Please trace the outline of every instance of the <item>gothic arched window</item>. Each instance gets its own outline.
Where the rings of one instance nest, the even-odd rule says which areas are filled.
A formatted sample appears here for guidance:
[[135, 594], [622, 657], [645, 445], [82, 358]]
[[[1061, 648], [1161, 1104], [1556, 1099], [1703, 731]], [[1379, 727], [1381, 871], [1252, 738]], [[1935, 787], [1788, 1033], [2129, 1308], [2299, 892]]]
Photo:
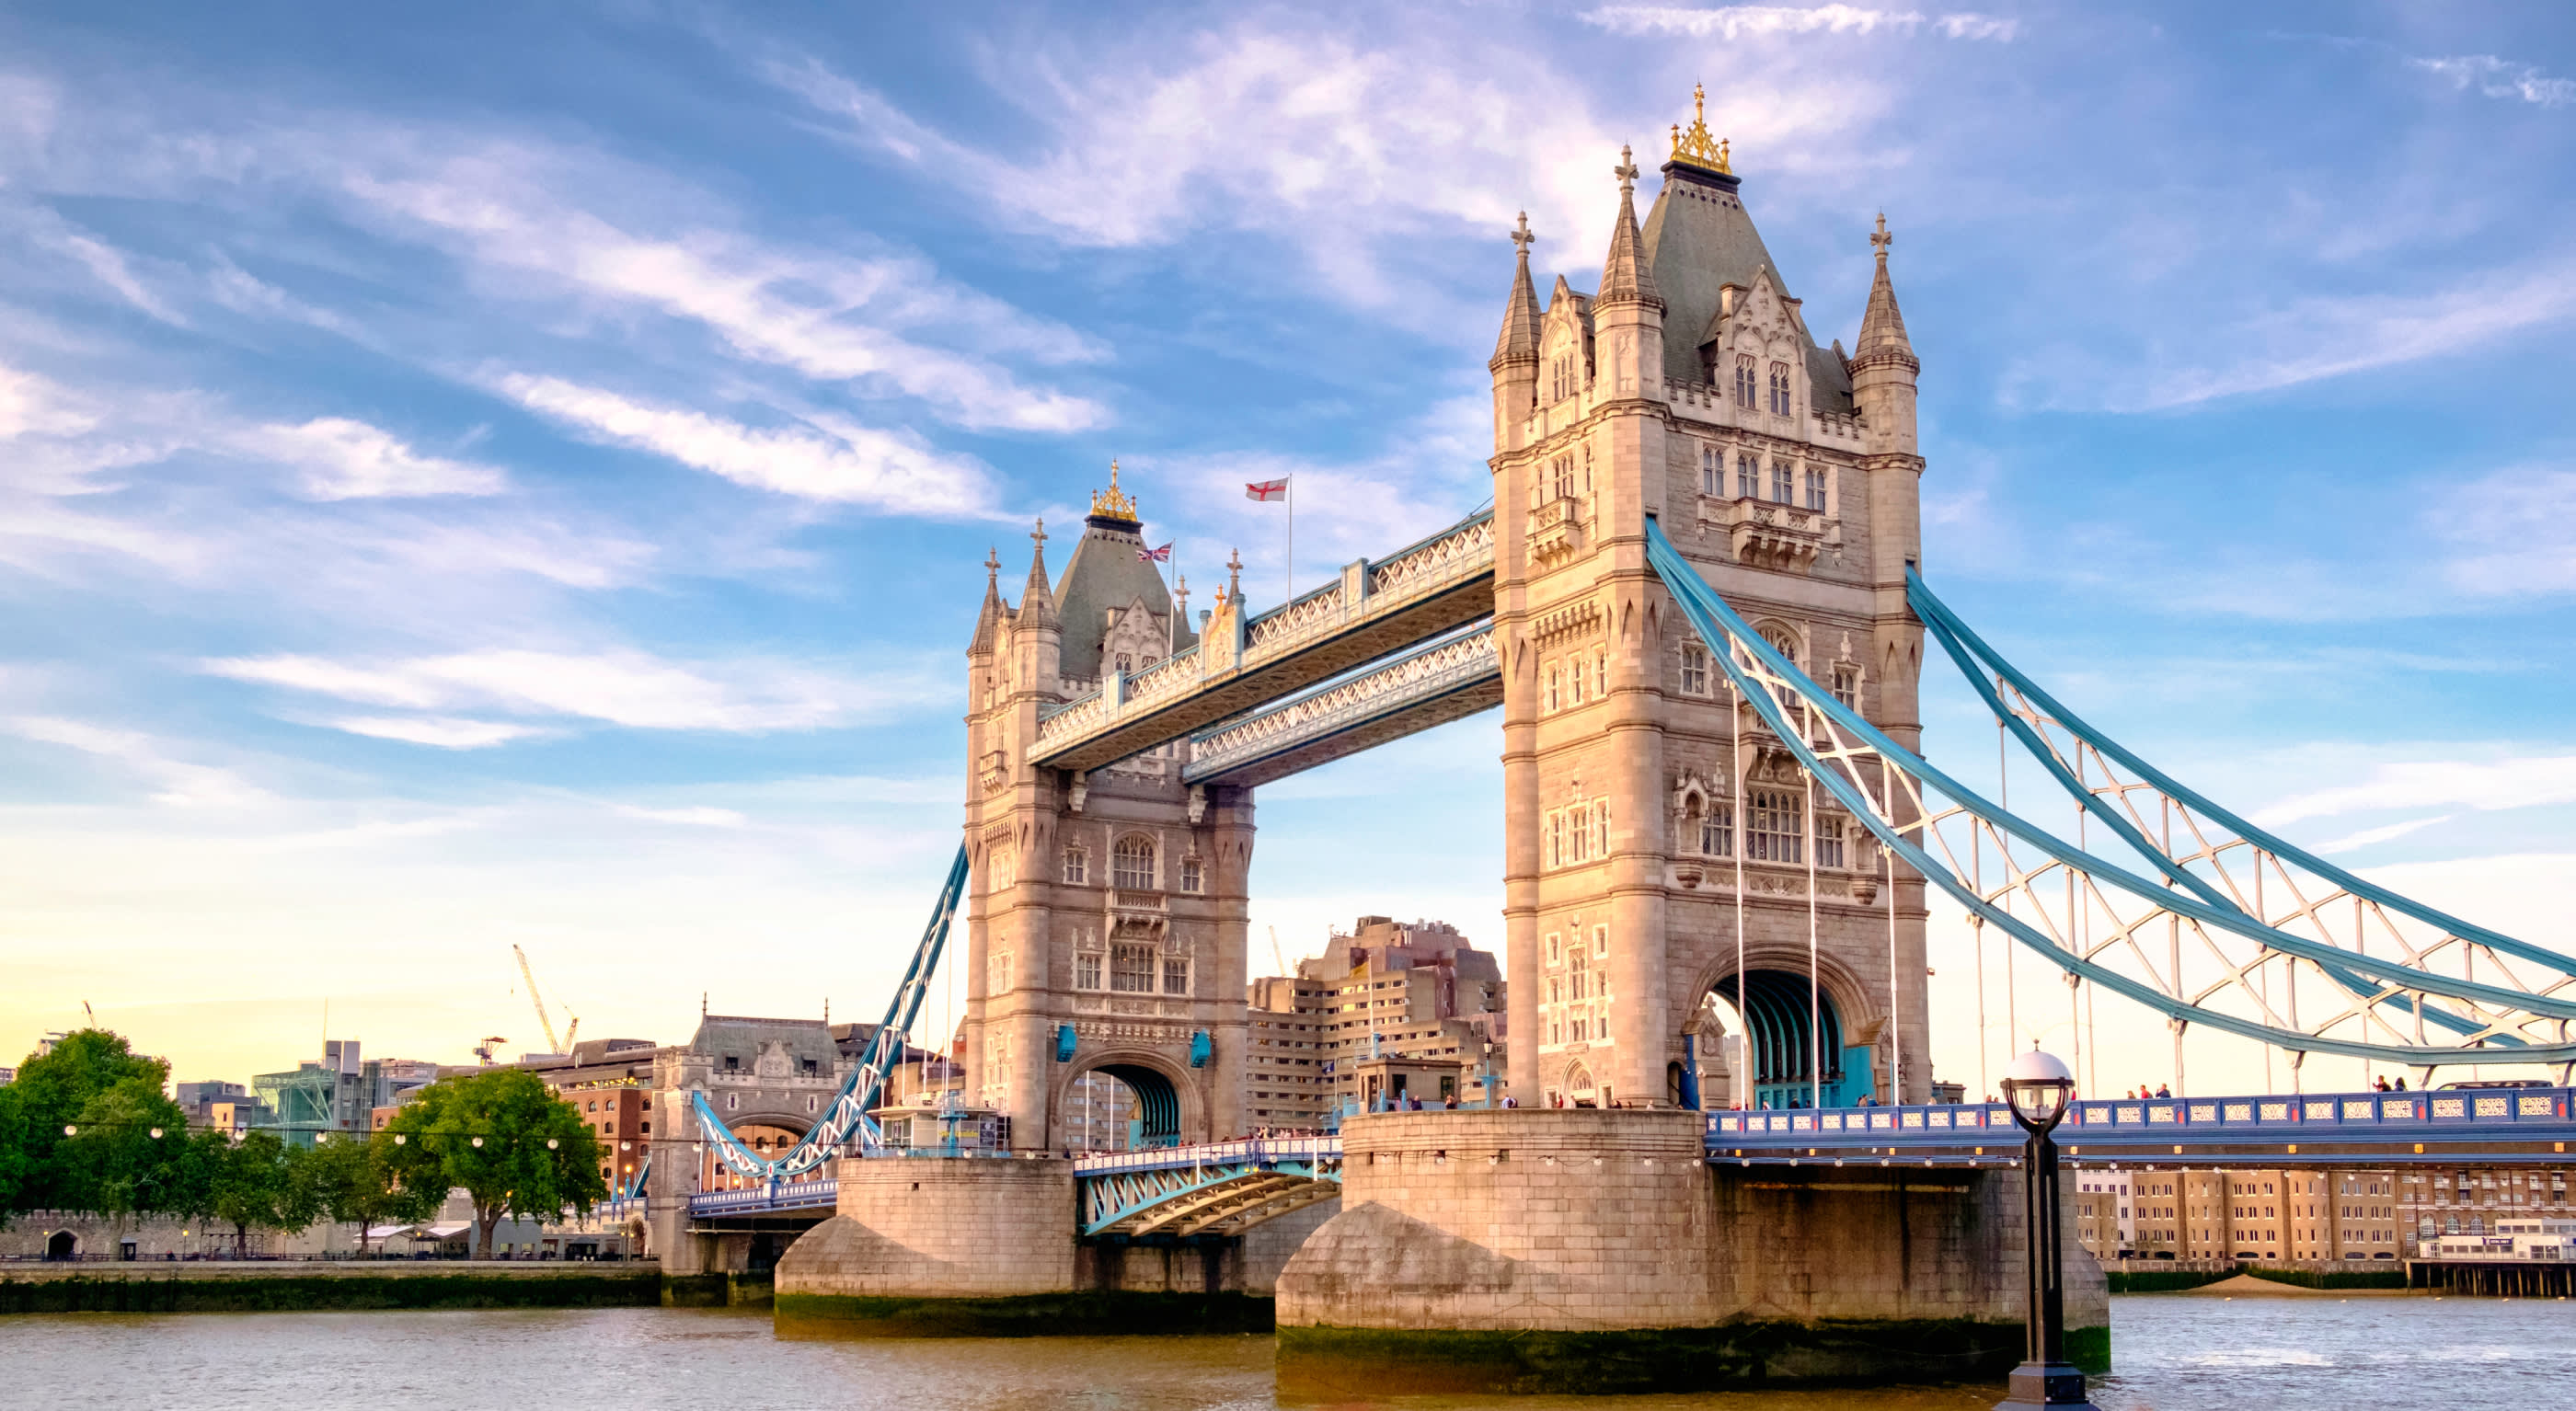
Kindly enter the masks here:
[[1142, 834], [1131, 834], [1118, 840], [1113, 853], [1114, 883], [1120, 889], [1149, 890], [1155, 887], [1156, 848], [1151, 838]]
[[1736, 497], [1740, 499], [1750, 499], [1758, 497], [1761, 480], [1759, 461], [1754, 453], [1746, 452], [1740, 456], [1738, 464]]
[[1702, 854], [1714, 857], [1730, 856], [1733, 851], [1732, 831], [1733, 814], [1731, 801], [1719, 800], [1708, 803], [1698, 820], [1696, 829], [1698, 848]]
[[1086, 885], [1088, 874], [1087, 850], [1079, 846], [1068, 846], [1063, 853], [1062, 881], [1069, 885]]
[[1789, 368], [1787, 364], [1774, 362], [1771, 366], [1769, 377], [1770, 410], [1774, 415], [1789, 416], [1791, 409], [1791, 388]]
[[1793, 503], [1794, 473], [1793, 468], [1787, 460], [1775, 459], [1772, 464], [1771, 485], [1771, 498], [1775, 503], [1786, 504]]
[[1734, 385], [1735, 399], [1738, 406], [1746, 410], [1757, 409], [1757, 380], [1754, 360], [1750, 357], [1739, 357], [1736, 364]]
[[1806, 508], [1820, 513], [1827, 508], [1827, 493], [1825, 473], [1821, 467], [1810, 466], [1804, 473], [1804, 484]]
[[1785, 789], [1757, 789], [1750, 793], [1746, 856], [1750, 860], [1795, 864], [1803, 860], [1803, 800], [1799, 793]]
[[1713, 497], [1724, 495], [1724, 464], [1720, 453], [1712, 446], [1702, 446], [1700, 454], [1701, 493]]
[[1708, 690], [1710, 663], [1704, 646], [1696, 640], [1682, 643], [1680, 654], [1679, 688], [1682, 693], [1692, 695], [1705, 694]]

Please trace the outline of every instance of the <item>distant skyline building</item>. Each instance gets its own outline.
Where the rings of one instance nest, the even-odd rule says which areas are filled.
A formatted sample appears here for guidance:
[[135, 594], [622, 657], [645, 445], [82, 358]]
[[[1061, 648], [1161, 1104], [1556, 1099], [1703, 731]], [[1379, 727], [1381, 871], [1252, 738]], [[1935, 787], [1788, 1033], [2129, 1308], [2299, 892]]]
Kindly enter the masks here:
[[1450, 1088], [1462, 1101], [1482, 1097], [1480, 1075], [1489, 1071], [1499, 1091], [1504, 1067], [1507, 990], [1498, 957], [1476, 947], [1449, 922], [1398, 923], [1385, 915], [1359, 916], [1351, 932], [1333, 934], [1321, 955], [1300, 960], [1294, 977], [1263, 977], [1247, 987], [1253, 1028], [1244, 1107], [1252, 1125], [1318, 1129], [1330, 1125], [1330, 1115], [1365, 1096], [1358, 1064], [1373, 1052], [1383, 1058], [1433, 1064], [1426, 1102], [1440, 1102], [1439, 1065], [1454, 1064]]

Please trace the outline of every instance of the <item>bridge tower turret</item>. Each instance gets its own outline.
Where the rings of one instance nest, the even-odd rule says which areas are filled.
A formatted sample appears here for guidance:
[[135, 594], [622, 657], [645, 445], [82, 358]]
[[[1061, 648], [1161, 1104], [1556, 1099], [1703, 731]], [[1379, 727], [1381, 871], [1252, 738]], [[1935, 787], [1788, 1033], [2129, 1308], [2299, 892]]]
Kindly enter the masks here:
[[[1586, 297], [1559, 279], [1542, 313], [1516, 277], [1495, 359], [1496, 630], [1504, 676], [1506, 921], [1510, 944], [1510, 1084], [1523, 1103], [1670, 1103], [1682, 1094], [1683, 1036], [1712, 990], [1750, 1027], [1749, 1068], [1707, 1101], [1918, 1099], [1927, 1092], [1920, 880], [1900, 878], [1891, 915], [1879, 856], [1735, 698], [1646, 563], [1647, 518], [1801, 667], [1880, 723], [1918, 733], [1913, 670], [1920, 635], [1904, 605], [1903, 566], [1918, 550], [1912, 358], [1882, 265], [1855, 359], [1818, 346], [1744, 209], [1728, 151], [1697, 117], [1676, 143], [1644, 226], [1633, 211], [1634, 164], [1622, 149], [1619, 203], [1598, 294]], [[1903, 1089], [1889, 1084], [1901, 1050]]]
[[[988, 594], [967, 654], [969, 775], [965, 830], [972, 866], [963, 948], [967, 1006], [958, 1037], [968, 1100], [1008, 1114], [1014, 1147], [1055, 1150], [1087, 1141], [1079, 1119], [1093, 1116], [1087, 1139], [1214, 1140], [1238, 1134], [1248, 1022], [1245, 1003], [1246, 879], [1253, 826], [1249, 789], [1188, 787], [1180, 778], [1186, 743], [1163, 746], [1084, 774], [1031, 764], [1041, 716], [1101, 692], [1122, 698], [1130, 679], [1197, 641], [1143, 550], [1139, 509], [1118, 484], [1114, 464], [1110, 486], [1096, 495], [1062, 577], [1050, 585], [1040, 524], [1027, 581], [1016, 609], [998, 595], [998, 559], [988, 559]], [[1078, 1082], [1095, 1071], [1118, 1079], [1135, 1097], [1135, 1129], [1084, 1098]]]

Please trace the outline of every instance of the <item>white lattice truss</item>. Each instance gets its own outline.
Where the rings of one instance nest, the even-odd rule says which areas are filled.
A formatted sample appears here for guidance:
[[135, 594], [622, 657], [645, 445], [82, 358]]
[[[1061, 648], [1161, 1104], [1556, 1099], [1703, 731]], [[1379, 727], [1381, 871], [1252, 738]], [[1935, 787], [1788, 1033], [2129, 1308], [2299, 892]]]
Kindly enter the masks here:
[[2311, 1051], [2414, 1066], [2576, 1061], [2567, 1023], [2576, 1017], [2576, 960], [2473, 926], [2335, 869], [2189, 791], [2084, 725], [1969, 634], [1916, 580], [1915, 611], [2068, 801], [2063, 833], [1980, 797], [1891, 740], [1797, 669], [1735, 613], [1650, 524], [1650, 555], [1669, 589], [1763, 724], [1826, 792], [1857, 817], [1886, 854], [1915, 869], [1968, 910], [1972, 924], [1989, 925], [2057, 966], [2071, 986], [2089, 982], [2164, 1016], [2177, 1032], [2193, 1023], [2272, 1045], [2298, 1061]]
[[1494, 677], [1499, 670], [1491, 624], [1421, 648], [1321, 690], [1228, 723], [1193, 738], [1187, 778], [1205, 778]]

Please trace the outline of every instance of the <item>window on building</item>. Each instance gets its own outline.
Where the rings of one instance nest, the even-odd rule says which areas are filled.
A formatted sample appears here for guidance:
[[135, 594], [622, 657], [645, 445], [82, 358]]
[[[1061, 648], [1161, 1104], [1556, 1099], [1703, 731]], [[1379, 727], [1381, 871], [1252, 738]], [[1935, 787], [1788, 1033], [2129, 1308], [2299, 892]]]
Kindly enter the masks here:
[[1578, 659], [1566, 664], [1567, 679], [1566, 702], [1567, 706], [1580, 706], [1586, 699], [1586, 674], [1583, 663]]
[[[1790, 667], [1797, 668], [1800, 659], [1797, 639], [1784, 628], [1771, 628], [1762, 630], [1763, 639], [1777, 651]], [[1797, 691], [1784, 680], [1774, 690], [1783, 705], [1794, 707], [1798, 701]]]
[[1770, 410], [1774, 415], [1787, 416], [1791, 411], [1791, 392], [1790, 371], [1787, 364], [1774, 362], [1771, 366], [1769, 377], [1769, 388]]
[[1697, 642], [1683, 642], [1680, 651], [1679, 687], [1683, 694], [1702, 695], [1707, 693], [1710, 663], [1704, 646]]
[[1186, 995], [1190, 993], [1190, 963], [1187, 958], [1167, 957], [1162, 962], [1162, 990], [1166, 995]]
[[1750, 792], [1746, 852], [1747, 859], [1780, 863], [1800, 863], [1803, 859], [1803, 800], [1799, 793], [1781, 789], [1757, 789]]
[[1574, 480], [1573, 457], [1569, 454], [1556, 456], [1551, 463], [1553, 497], [1560, 499], [1571, 498], [1574, 493]]
[[1821, 512], [1827, 509], [1826, 475], [1821, 467], [1809, 466], [1804, 473], [1805, 505], [1810, 510]]
[[1609, 928], [1605, 924], [1594, 927], [1594, 955], [1599, 956], [1607, 956], [1609, 952]]
[[1088, 865], [1087, 851], [1079, 846], [1069, 846], [1064, 850], [1062, 876], [1064, 883], [1070, 885], [1087, 885]]
[[1151, 993], [1154, 987], [1156, 958], [1152, 946], [1137, 944], [1114, 946], [1112, 956], [1112, 991], [1131, 993]]
[[1699, 457], [1701, 494], [1714, 497], [1723, 495], [1724, 487], [1724, 464], [1722, 455], [1714, 446], [1702, 445]]
[[1561, 933], [1549, 933], [1546, 938], [1546, 956], [1550, 964], [1558, 963], [1562, 958]]
[[1180, 870], [1180, 889], [1187, 893], [1199, 893], [1203, 887], [1203, 865], [1201, 860], [1195, 856], [1182, 859]]
[[1119, 840], [1114, 848], [1114, 882], [1118, 888], [1145, 890], [1155, 887], [1156, 867], [1156, 850], [1153, 840], [1143, 834], [1132, 834]]
[[1752, 453], [1746, 452], [1739, 456], [1737, 466], [1736, 498], [1749, 499], [1759, 497], [1761, 478], [1759, 459]]
[[1609, 689], [1606, 652], [1597, 652], [1593, 660], [1594, 697], [1606, 699]]
[[1610, 805], [1605, 799], [1596, 802], [1593, 806], [1591, 817], [1593, 832], [1593, 846], [1590, 854], [1595, 857], [1607, 857], [1610, 846]]
[[1015, 882], [1015, 869], [1013, 855], [1006, 850], [997, 848], [990, 853], [988, 867], [990, 890], [998, 891], [1010, 888]]
[[1821, 867], [1840, 868], [1845, 865], [1845, 824], [1840, 817], [1819, 814], [1815, 822], [1816, 864]]
[[1739, 357], [1736, 364], [1734, 385], [1735, 399], [1738, 406], [1746, 410], [1754, 410], [1757, 406], [1757, 377], [1754, 359], [1750, 357]]
[[1593, 448], [1587, 440], [1582, 449], [1582, 464], [1581, 491], [1587, 495], [1592, 492], [1594, 487], [1593, 468]]
[[1732, 806], [1731, 801], [1710, 801], [1697, 820], [1696, 832], [1699, 852], [1707, 856], [1722, 857], [1731, 855], [1733, 850], [1733, 829]]
[[1097, 991], [1102, 988], [1103, 971], [1102, 958], [1098, 953], [1084, 953], [1076, 955], [1074, 965], [1074, 982], [1077, 989]]
[[1771, 468], [1771, 498], [1775, 503], [1786, 504], [1793, 503], [1794, 468], [1785, 460], [1774, 459]]
[[1836, 701], [1846, 707], [1854, 710], [1858, 709], [1858, 689], [1859, 673], [1857, 667], [1848, 665], [1837, 665], [1832, 672], [1831, 692]]

